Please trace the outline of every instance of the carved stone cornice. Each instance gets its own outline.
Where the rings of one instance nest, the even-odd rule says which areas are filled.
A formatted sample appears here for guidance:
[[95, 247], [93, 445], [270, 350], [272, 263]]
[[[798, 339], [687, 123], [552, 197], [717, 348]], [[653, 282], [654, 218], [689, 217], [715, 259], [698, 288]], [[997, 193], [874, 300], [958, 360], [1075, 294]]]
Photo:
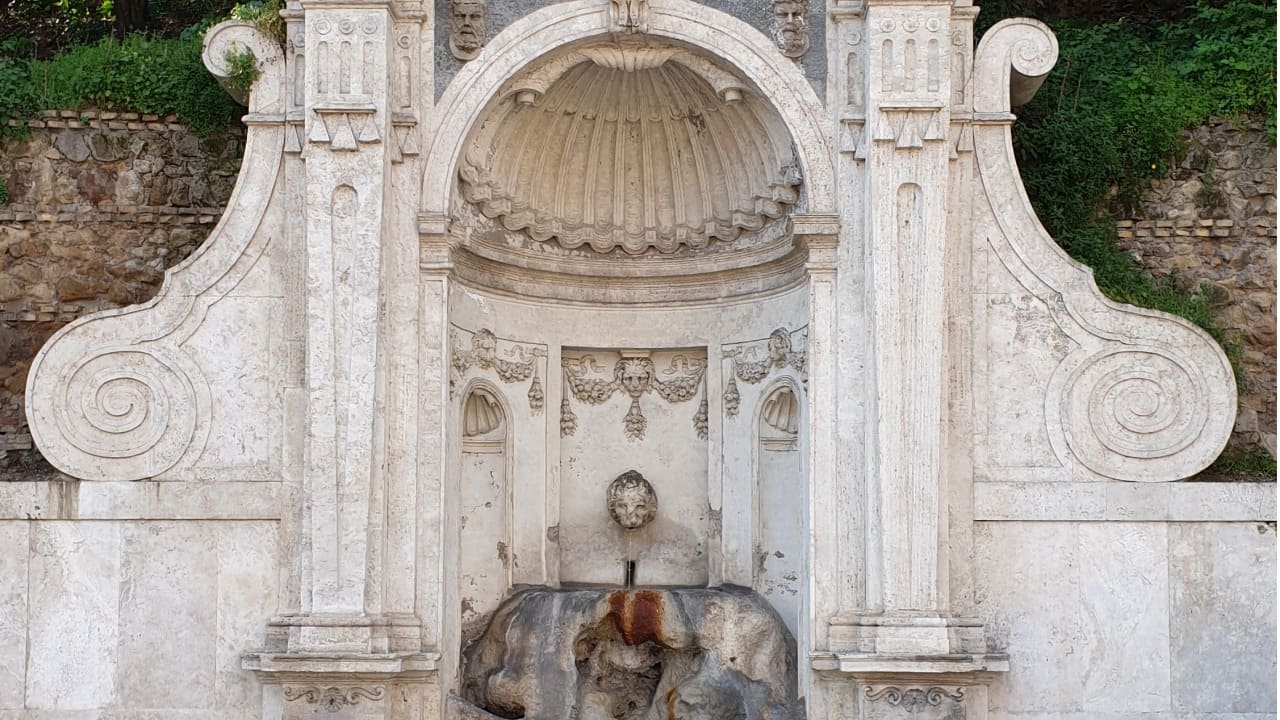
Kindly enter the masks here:
[[267, 653], [247, 653], [242, 659], [241, 668], [254, 673], [263, 684], [280, 686], [283, 700], [288, 703], [317, 706], [312, 712], [337, 713], [358, 705], [363, 716], [391, 717], [388, 707], [392, 686], [426, 682], [438, 672], [439, 654], [433, 652], [371, 654], [350, 653], [312, 654]]

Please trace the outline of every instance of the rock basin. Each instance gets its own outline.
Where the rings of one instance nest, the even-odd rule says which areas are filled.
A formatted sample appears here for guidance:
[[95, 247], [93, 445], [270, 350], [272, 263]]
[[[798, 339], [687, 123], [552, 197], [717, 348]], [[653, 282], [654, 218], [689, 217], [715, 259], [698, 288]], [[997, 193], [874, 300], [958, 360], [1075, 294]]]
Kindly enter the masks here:
[[462, 696], [451, 699], [453, 714], [459, 718], [524, 718], [528, 720], [787, 720], [803, 716], [796, 694], [796, 644], [772, 606], [748, 589], [727, 587], [676, 589], [563, 589], [535, 588], [518, 591], [498, 608], [485, 631], [464, 651]]

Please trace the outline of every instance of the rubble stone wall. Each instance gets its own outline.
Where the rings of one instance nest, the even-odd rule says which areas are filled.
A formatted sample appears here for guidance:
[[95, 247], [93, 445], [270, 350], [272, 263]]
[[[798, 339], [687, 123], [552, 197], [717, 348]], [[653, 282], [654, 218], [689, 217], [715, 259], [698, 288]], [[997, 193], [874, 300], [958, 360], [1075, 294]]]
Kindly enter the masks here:
[[93, 111], [63, 111], [30, 122], [28, 137], [0, 141], [0, 179], [8, 190], [8, 201], [0, 204], [0, 474], [48, 471], [32, 448], [23, 410], [23, 395], [29, 366], [44, 341], [60, 327], [86, 313], [145, 301], [158, 291], [165, 269], [185, 259], [204, 241], [226, 206], [238, 173], [244, 144], [244, 131], [235, 130], [200, 139], [170, 117]]
[[1143, 267], [1157, 277], [1173, 276], [1187, 289], [1204, 282], [1210, 283], [1216, 323], [1226, 330], [1228, 340], [1240, 349], [1240, 408], [1231, 445], [1240, 450], [1266, 449], [1276, 456], [1276, 350], [1276, 247], [1277, 227], [1276, 194], [1276, 149], [1260, 126], [1240, 127], [1222, 119], [1185, 133], [1185, 153], [1179, 165], [1166, 177], [1153, 181], [1134, 217], [1119, 222], [1120, 243]]

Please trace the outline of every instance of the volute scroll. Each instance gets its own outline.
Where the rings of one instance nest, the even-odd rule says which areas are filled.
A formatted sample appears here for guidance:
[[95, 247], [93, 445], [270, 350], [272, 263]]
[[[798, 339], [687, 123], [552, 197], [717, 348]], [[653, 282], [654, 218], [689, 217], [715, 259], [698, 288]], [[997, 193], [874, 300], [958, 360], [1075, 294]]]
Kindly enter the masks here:
[[975, 111], [1002, 115], [1001, 122], [977, 124], [974, 131], [977, 170], [990, 204], [994, 230], [987, 239], [996, 256], [1022, 286], [1045, 303], [1054, 322], [1077, 346], [1058, 363], [1048, 383], [1044, 406], [1049, 439], [1061, 460], [1076, 463], [1104, 478], [1140, 482], [1173, 481], [1194, 475], [1216, 460], [1230, 436], [1236, 414], [1237, 391], [1232, 367], [1218, 344], [1202, 330], [1176, 315], [1120, 304], [1105, 297], [1093, 281], [1092, 270], [1069, 257], [1041, 225], [1021, 183], [1012, 149], [1010, 103], [1025, 102], [1053, 66], [1058, 45], [1046, 25], [1018, 18], [997, 23], [980, 42], [975, 63]]
[[[226, 77], [225, 52], [234, 46], [253, 50], [261, 71], [249, 100], [251, 112], [241, 175], [223, 216], [206, 241], [192, 256], [168, 271], [157, 297], [143, 304], [88, 315], [62, 328], [49, 339], [33, 362], [27, 381], [27, 416], [33, 439], [46, 459], [59, 470], [79, 479], [127, 481], [151, 478], [192, 464], [200, 456], [213, 423], [213, 394], [203, 365], [214, 360], [202, 356], [193, 343], [212, 305], [233, 292], [269, 246], [270, 236], [259, 230], [279, 178], [284, 136], [283, 109], [284, 61], [278, 45], [248, 24], [232, 21], [213, 27], [205, 37], [204, 59], [212, 73]], [[263, 116], [280, 114], [278, 121], [270, 122]]]

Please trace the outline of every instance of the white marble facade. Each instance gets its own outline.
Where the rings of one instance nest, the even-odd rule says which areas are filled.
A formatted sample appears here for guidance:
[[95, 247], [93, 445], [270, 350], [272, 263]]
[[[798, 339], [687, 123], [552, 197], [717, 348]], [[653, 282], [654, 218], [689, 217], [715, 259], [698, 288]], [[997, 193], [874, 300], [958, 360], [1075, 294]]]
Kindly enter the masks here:
[[[0, 719], [442, 718], [457, 710], [461, 651], [515, 586], [620, 585], [630, 560], [639, 586], [747, 586], [767, 599], [796, 640], [800, 693], [809, 718], [1238, 719], [1276, 716], [1274, 485], [1179, 482], [1209, 465], [1226, 441], [1236, 410], [1232, 370], [1213, 340], [1180, 319], [1108, 302], [1041, 229], [1020, 186], [1010, 147], [1011, 110], [1030, 98], [1057, 58], [1055, 38], [1034, 20], [1003, 21], [978, 40], [968, 0], [778, 0], [771, 31], [694, 0], [577, 0], [504, 6], [412, 0], [289, 0], [284, 49], [241, 22], [216, 26], [206, 39], [206, 64], [220, 76], [231, 47], [252, 49], [262, 71], [249, 99], [249, 140], [237, 191], [217, 231], [148, 304], [80, 319], [51, 338], [29, 373], [28, 413], [35, 442], [66, 478], [0, 485]], [[631, 469], [657, 488], [658, 517], [639, 531], [620, 530], [605, 511], [605, 487]]]

